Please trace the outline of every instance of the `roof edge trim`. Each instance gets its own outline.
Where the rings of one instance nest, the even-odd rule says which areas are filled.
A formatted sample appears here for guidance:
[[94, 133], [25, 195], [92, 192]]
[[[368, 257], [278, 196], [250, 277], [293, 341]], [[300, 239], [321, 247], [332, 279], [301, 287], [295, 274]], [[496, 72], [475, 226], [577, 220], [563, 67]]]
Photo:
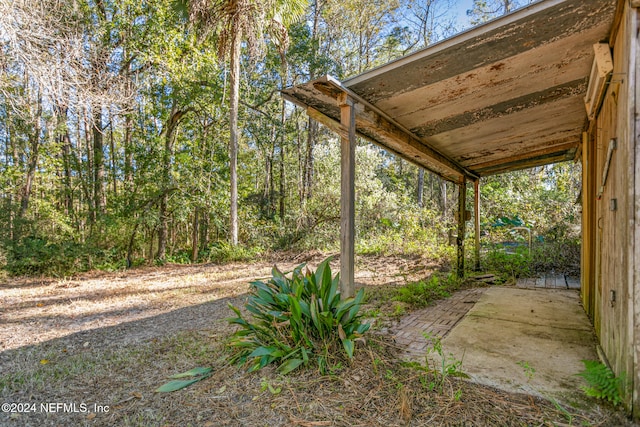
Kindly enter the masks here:
[[469, 29], [458, 34], [435, 43], [413, 53], [375, 68], [371, 70], [344, 80], [342, 83], [344, 87], [349, 87], [390, 71], [458, 44], [517, 21], [528, 15], [540, 12], [566, 2], [567, 0], [540, 0], [538, 1], [501, 17], [491, 20], [484, 24]]

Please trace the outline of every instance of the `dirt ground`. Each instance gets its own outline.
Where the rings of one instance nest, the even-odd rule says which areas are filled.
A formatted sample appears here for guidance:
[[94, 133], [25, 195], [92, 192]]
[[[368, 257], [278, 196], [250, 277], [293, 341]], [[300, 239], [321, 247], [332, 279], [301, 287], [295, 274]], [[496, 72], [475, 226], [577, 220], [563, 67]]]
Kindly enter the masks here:
[[[265, 262], [148, 267], [117, 273], [93, 272], [69, 279], [33, 278], [6, 279], [0, 283], [0, 404], [0, 425], [25, 426], [117, 425], [136, 426], [298, 425], [302, 426], [351, 425], [632, 425], [620, 411], [594, 403], [590, 408], [565, 408], [529, 395], [510, 394], [451, 378], [436, 394], [423, 371], [405, 365], [397, 357], [399, 351], [385, 327], [377, 328], [352, 362], [337, 363], [336, 371], [326, 377], [306, 370], [283, 378], [270, 369], [251, 374], [226, 362], [225, 341], [233, 329], [224, 320], [232, 314], [227, 305], [243, 306], [251, 280], [268, 277], [275, 262], [285, 272], [306, 261], [312, 268], [325, 257], [318, 253], [301, 256], [282, 256]], [[393, 287], [428, 276], [435, 266], [420, 258], [358, 257], [356, 283], [368, 287]], [[169, 394], [153, 393], [169, 375], [185, 371], [196, 366], [213, 366], [213, 376], [182, 391]]]
[[[249, 281], [267, 278], [275, 265], [282, 271], [289, 271], [304, 262], [312, 269], [326, 257], [322, 254], [313, 253], [299, 256], [281, 256], [268, 262], [184, 265], [170, 265], [159, 267], [147, 267], [115, 273], [92, 272], [70, 279], [34, 278], [9, 278], [0, 283], [0, 352], [38, 344], [74, 334], [81, 336], [83, 331], [100, 331], [100, 343], [93, 337], [94, 344], [106, 347], [114, 343], [127, 344], [163, 337], [181, 330], [193, 330], [209, 327], [212, 320], [224, 319], [231, 314], [225, 301], [239, 304], [237, 297], [245, 294], [249, 289]], [[356, 281], [358, 285], [369, 286], [400, 284], [421, 278], [428, 274], [434, 266], [420, 259], [361, 257], [357, 267]], [[333, 259], [331, 268], [338, 269], [338, 259]], [[203, 313], [206, 305], [206, 316], [198, 316], [198, 309]], [[3, 358], [0, 354], [0, 373]]]

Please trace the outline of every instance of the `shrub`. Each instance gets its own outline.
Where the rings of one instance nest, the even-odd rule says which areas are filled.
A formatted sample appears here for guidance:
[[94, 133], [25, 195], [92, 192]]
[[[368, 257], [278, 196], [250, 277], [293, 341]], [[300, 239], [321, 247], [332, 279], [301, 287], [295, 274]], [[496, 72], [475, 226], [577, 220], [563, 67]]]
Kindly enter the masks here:
[[7, 242], [6, 247], [6, 261], [5, 270], [12, 275], [41, 275], [64, 276], [89, 269], [91, 264], [95, 249], [72, 241], [58, 243], [50, 241], [44, 237], [28, 236], [14, 242]]
[[532, 273], [531, 265], [532, 259], [527, 247], [515, 247], [515, 253], [510, 253], [498, 248], [492, 250], [487, 253], [484, 263], [485, 268], [490, 271], [494, 271], [506, 278], [512, 278], [516, 279], [520, 277], [529, 277]]
[[552, 270], [576, 276], [580, 274], [580, 240], [576, 238], [568, 238], [558, 241], [545, 241], [534, 246], [532, 257], [532, 270], [539, 271], [543, 272]]
[[258, 370], [271, 363], [277, 363], [281, 373], [288, 373], [301, 365], [316, 361], [321, 372], [326, 373], [330, 356], [342, 347], [348, 357], [352, 359], [356, 340], [369, 329], [369, 325], [360, 321], [359, 310], [364, 297], [364, 289], [360, 290], [354, 298], [341, 299], [338, 289], [339, 274], [332, 278], [328, 258], [319, 265], [315, 273], [308, 270], [303, 274], [304, 263], [295, 268], [290, 279], [274, 267], [271, 279], [265, 282], [257, 281], [251, 283], [252, 291], [245, 308], [251, 313], [252, 319], [245, 319], [238, 308], [230, 305], [236, 316], [228, 321], [241, 327], [232, 338], [230, 344], [236, 352], [232, 360], [239, 363], [248, 363], [250, 371]]

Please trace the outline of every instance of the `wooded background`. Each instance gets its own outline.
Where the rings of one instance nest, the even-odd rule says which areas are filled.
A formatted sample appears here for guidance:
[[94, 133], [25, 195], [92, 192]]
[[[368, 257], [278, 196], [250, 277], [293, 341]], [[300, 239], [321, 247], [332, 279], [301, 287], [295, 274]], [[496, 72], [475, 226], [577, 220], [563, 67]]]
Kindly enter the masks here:
[[[93, 268], [114, 269], [151, 262], [191, 262], [254, 258], [273, 250], [337, 250], [339, 233], [339, 142], [336, 136], [280, 97], [278, 90], [328, 73], [340, 79], [360, 73], [524, 5], [526, 1], [473, 1], [462, 23], [453, 0], [320, 0], [193, 0], [189, 2], [162, 0], [17, 0], [0, 4], [0, 267], [14, 274], [68, 274]], [[361, 140], [356, 152], [356, 246], [359, 253], [416, 254], [446, 260], [453, 250], [448, 244], [456, 195], [454, 186]], [[579, 164], [565, 163], [482, 179], [482, 228], [507, 239], [506, 228], [497, 226], [501, 217], [530, 226], [541, 245], [557, 243], [551, 256], [540, 257], [541, 268], [560, 268], [577, 258], [580, 178]]]

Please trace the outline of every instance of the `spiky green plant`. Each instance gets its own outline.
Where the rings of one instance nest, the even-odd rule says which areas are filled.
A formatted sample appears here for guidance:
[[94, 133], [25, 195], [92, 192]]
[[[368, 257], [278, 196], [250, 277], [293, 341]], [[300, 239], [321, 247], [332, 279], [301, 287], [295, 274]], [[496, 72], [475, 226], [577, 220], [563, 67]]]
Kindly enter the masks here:
[[308, 270], [303, 274], [304, 263], [295, 268], [289, 278], [275, 267], [272, 272], [272, 277], [267, 281], [255, 281], [251, 283], [252, 290], [246, 306], [252, 318], [247, 320], [235, 306], [229, 305], [236, 315], [228, 321], [241, 327], [232, 338], [230, 344], [235, 351], [232, 360], [241, 363], [248, 363], [251, 371], [260, 369], [271, 363], [278, 363], [280, 373], [288, 373], [303, 364], [308, 364], [311, 360], [316, 361], [321, 372], [326, 373], [330, 356], [341, 347], [349, 358], [353, 357], [355, 342], [365, 332], [369, 329], [369, 325], [360, 321], [359, 310], [364, 297], [364, 289], [360, 290], [354, 298], [341, 299], [338, 289], [340, 275], [332, 276], [328, 258], [321, 263], [315, 272]]

